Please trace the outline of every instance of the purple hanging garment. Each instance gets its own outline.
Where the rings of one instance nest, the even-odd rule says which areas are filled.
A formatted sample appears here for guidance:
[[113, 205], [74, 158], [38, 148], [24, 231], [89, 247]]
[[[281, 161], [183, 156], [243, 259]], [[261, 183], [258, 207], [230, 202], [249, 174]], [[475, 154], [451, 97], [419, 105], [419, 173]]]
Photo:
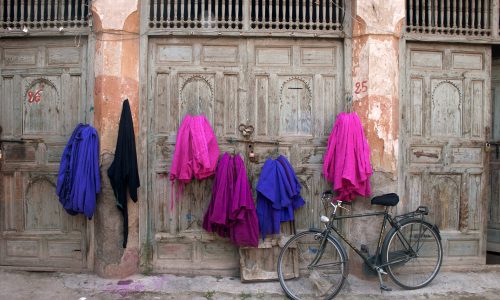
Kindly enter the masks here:
[[234, 166], [236, 178], [233, 196], [230, 203], [231, 207], [229, 218], [230, 220], [230, 237], [234, 244], [241, 246], [245, 246], [258, 247], [258, 242], [259, 230], [257, 217], [253, 198], [244, 163], [240, 156], [236, 155], [234, 158]]
[[291, 165], [283, 155], [274, 160], [270, 158], [266, 160], [261, 172], [257, 186], [257, 213], [260, 231], [263, 239], [270, 234], [280, 234], [281, 222], [294, 221], [294, 210], [304, 205], [304, 201], [300, 194], [301, 186]]
[[80, 213], [84, 214], [87, 218], [91, 219], [95, 210], [96, 202], [96, 195], [100, 192], [101, 186], [100, 182], [99, 159], [99, 142], [97, 132], [94, 128], [88, 125], [79, 124], [75, 129], [63, 152], [61, 160], [56, 190], [60, 201], [64, 208], [69, 214], [74, 215]]
[[239, 246], [247, 246], [258, 247], [258, 221], [253, 200], [250, 186], [243, 161], [239, 155], [232, 157], [229, 153], [224, 153], [220, 159], [217, 166], [215, 179], [213, 184], [211, 201], [204, 217], [203, 228], [209, 232], [215, 232], [222, 237], [229, 237], [233, 243]]
[[229, 236], [228, 219], [229, 221], [229, 204], [232, 196], [233, 176], [232, 159], [230, 155], [225, 152], [220, 159], [216, 169], [216, 173], [212, 188], [212, 198], [204, 217], [203, 226], [204, 229], [209, 232], [214, 232], [223, 237]]

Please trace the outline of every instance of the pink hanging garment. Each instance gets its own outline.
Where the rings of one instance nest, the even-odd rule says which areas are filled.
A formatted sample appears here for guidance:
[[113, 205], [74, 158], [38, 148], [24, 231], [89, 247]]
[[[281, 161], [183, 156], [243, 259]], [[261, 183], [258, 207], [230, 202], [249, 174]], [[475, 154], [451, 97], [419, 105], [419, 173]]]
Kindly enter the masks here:
[[[209, 177], [215, 173], [216, 166], [219, 155], [219, 150], [216, 137], [208, 121], [205, 116], [196, 116], [186, 115], [180, 125], [177, 136], [175, 148], [170, 171], [171, 191], [171, 208], [173, 210], [174, 202], [181, 198], [184, 185], [190, 182], [193, 177], [200, 180]], [[177, 191], [174, 197], [174, 191], [175, 187]]]
[[323, 172], [327, 181], [333, 183], [333, 187], [337, 194], [337, 199], [345, 201], [352, 201], [357, 195], [367, 197], [371, 195], [370, 178], [372, 171], [370, 160], [370, 150], [360, 120], [356, 113], [340, 113], [337, 118], [332, 131], [329, 137], [323, 165]]

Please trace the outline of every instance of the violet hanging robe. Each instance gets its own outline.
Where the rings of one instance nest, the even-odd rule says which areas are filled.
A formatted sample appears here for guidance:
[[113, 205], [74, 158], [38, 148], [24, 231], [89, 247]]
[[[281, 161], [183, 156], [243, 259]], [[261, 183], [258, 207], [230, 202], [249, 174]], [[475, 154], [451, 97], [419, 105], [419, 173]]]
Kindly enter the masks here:
[[259, 232], [258, 221], [255, 208], [254, 201], [251, 190], [244, 163], [240, 156], [236, 155], [234, 158], [234, 166], [236, 178], [234, 189], [234, 193], [231, 202], [230, 217], [229, 215], [230, 222], [229, 226], [230, 230], [230, 237], [234, 244], [242, 246], [258, 247], [258, 242]]
[[135, 203], [137, 200], [137, 190], [140, 185], [138, 170], [133, 122], [132, 116], [128, 99], [123, 102], [118, 132], [117, 142], [116, 146], [114, 159], [107, 172], [117, 202], [117, 206], [123, 214], [123, 248], [126, 248], [128, 237], [128, 218], [127, 195], [127, 190], [131, 198]]
[[232, 164], [233, 159], [231, 157], [228, 153], [224, 153], [220, 159], [217, 165], [215, 178], [212, 187], [212, 198], [204, 217], [203, 226], [204, 229], [209, 232], [215, 232], [222, 237], [229, 237], [229, 229], [228, 225], [229, 219], [229, 207], [232, 195], [232, 187], [234, 184], [234, 180]]
[[280, 156], [277, 160], [268, 159], [265, 163], [261, 172], [257, 186], [257, 213], [259, 221], [259, 227], [263, 239], [270, 234], [280, 234], [281, 222], [294, 221], [294, 210], [304, 205], [304, 201], [300, 195], [301, 186], [292, 167], [288, 161], [284, 156]]
[[76, 216], [77, 212], [73, 210], [72, 203], [71, 195], [71, 191], [76, 169], [78, 146], [78, 142], [76, 137], [84, 127], [86, 125], [78, 124], [74, 130], [63, 151], [60, 164], [56, 191], [60, 202], [68, 214]]
[[75, 129], [63, 152], [60, 165], [56, 190], [60, 201], [64, 208], [69, 214], [74, 215], [80, 213], [84, 214], [87, 218], [91, 219], [95, 210], [96, 204], [96, 195], [101, 191], [99, 164], [99, 142], [97, 132], [94, 128], [89, 125], [79, 124]]
[[257, 186], [257, 214], [259, 221], [260, 232], [263, 239], [270, 234], [276, 234], [280, 232], [281, 214], [281, 202], [279, 202], [280, 187], [278, 183], [278, 171], [276, 166], [277, 162], [271, 159], [267, 159], [262, 169]]
[[292, 221], [294, 220], [294, 210], [298, 208], [303, 206], [305, 203], [304, 199], [301, 197], [300, 193], [302, 188], [296, 175], [291, 165], [288, 160], [284, 156], [280, 155], [276, 160], [281, 164], [281, 168], [278, 168], [282, 188], [286, 193], [285, 197], [286, 197], [288, 205], [282, 209], [281, 222]]

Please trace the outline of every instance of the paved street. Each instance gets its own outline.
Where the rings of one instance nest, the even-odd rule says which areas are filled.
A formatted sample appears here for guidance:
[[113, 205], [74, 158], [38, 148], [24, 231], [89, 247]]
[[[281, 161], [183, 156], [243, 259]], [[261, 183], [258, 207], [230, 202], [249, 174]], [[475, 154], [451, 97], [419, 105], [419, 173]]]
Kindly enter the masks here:
[[[73, 274], [63, 273], [11, 271], [0, 268], [0, 299], [76, 299], [80, 300], [103, 299], [285, 299], [278, 282], [256, 283], [241, 283], [239, 278], [205, 276], [189, 277], [166, 275], [137, 275], [124, 279], [103, 279], [91, 274]], [[387, 283], [393, 288], [392, 292], [379, 293], [377, 281], [364, 281], [350, 274], [347, 283], [337, 299], [483, 299], [500, 299], [500, 271], [487, 271], [485, 272], [441, 272], [431, 285], [421, 290], [406, 291], [398, 288], [388, 279]]]

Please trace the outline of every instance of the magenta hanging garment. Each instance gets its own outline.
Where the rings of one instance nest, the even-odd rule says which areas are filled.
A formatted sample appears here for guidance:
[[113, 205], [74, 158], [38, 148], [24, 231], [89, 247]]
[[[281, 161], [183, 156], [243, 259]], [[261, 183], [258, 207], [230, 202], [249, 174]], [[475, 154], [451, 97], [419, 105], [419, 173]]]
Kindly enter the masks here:
[[234, 190], [229, 217], [230, 221], [230, 237], [234, 244], [241, 246], [246, 246], [257, 247], [258, 245], [259, 229], [257, 216], [254, 201], [251, 190], [244, 163], [240, 156], [238, 155], [234, 157], [234, 166], [236, 178]]
[[357, 195], [367, 197], [371, 195], [370, 178], [373, 172], [370, 161], [370, 150], [359, 118], [356, 113], [340, 113], [337, 118], [328, 140], [327, 148], [324, 159], [323, 170], [324, 175], [327, 181], [333, 183], [333, 187], [337, 194], [337, 199], [345, 201], [352, 201]]
[[[220, 153], [219, 150], [216, 137], [208, 121], [205, 116], [196, 116], [186, 115], [180, 125], [177, 135], [175, 148], [170, 171], [171, 191], [171, 209], [173, 209], [174, 202], [180, 198], [184, 185], [190, 182], [193, 177], [200, 180], [215, 174], [217, 162]], [[174, 196], [175, 187], [177, 191]], [[175, 186], [174, 182], [177, 182], [177, 186]]]

